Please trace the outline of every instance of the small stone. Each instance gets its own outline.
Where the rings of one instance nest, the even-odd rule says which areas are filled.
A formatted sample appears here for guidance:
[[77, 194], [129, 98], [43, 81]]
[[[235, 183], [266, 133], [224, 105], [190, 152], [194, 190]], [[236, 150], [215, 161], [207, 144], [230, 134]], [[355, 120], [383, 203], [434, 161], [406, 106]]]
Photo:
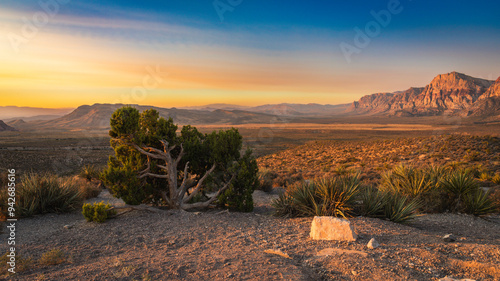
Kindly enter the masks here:
[[350, 272], [354, 275], [357, 275], [358, 274], [357, 271], [353, 270]]
[[456, 237], [452, 234], [445, 234], [447, 235], [443, 236], [443, 240], [446, 242], [452, 242], [456, 241]]
[[310, 237], [315, 240], [328, 240], [351, 241], [356, 241], [357, 236], [352, 225], [348, 220], [334, 217], [326, 216], [315, 216], [312, 222], [311, 226]]
[[278, 255], [285, 258], [291, 259], [291, 257], [289, 255], [278, 249], [276, 250], [272, 249], [268, 249], [263, 252], [270, 254]]
[[63, 229], [64, 228], [65, 229], [69, 229], [73, 228], [73, 225], [64, 225]]
[[474, 281], [476, 280], [470, 279], [457, 279], [446, 276], [446, 277], [440, 279], [437, 281]]
[[378, 243], [379, 242], [374, 239], [376, 238], [373, 238], [368, 242], [367, 247], [370, 249], [375, 249], [379, 247], [381, 245]]

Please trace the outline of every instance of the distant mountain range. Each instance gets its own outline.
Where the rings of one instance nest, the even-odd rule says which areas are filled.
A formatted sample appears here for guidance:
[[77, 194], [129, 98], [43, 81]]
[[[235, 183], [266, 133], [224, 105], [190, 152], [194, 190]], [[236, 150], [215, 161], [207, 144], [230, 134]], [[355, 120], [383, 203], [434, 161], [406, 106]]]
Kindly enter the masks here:
[[[389, 93], [378, 93], [365, 96], [351, 104], [335, 105], [305, 104], [292, 104], [288, 103], [263, 105], [254, 107], [225, 104], [212, 104], [204, 106], [179, 108], [166, 108], [138, 105], [131, 105], [141, 111], [152, 108], [157, 110], [162, 117], [172, 117], [177, 124], [207, 125], [205, 124], [228, 125], [259, 123], [300, 122], [304, 120], [311, 122], [319, 118], [338, 116], [344, 117], [355, 116], [402, 116], [406, 117], [423, 116], [439, 116], [445, 114], [467, 117], [479, 117], [485, 120], [500, 121], [500, 78], [494, 81], [471, 77], [457, 72], [452, 72], [447, 74], [438, 75], [427, 86], [420, 88], [409, 88], [408, 90]], [[28, 118], [11, 118], [6, 122], [0, 121], [0, 131], [11, 130], [75, 130], [96, 129], [101, 130], [108, 129], [110, 117], [115, 110], [125, 105], [122, 104], [96, 104], [92, 105], [82, 105], [69, 113], [69, 109], [51, 110], [32, 108], [0, 107], [0, 116], [11, 116], [17, 112], [25, 114], [29, 113]]]
[[461, 73], [455, 72], [439, 75], [434, 78], [429, 85], [422, 88], [410, 88], [405, 91], [390, 93], [380, 93], [364, 96], [360, 100], [353, 102], [348, 112], [363, 115], [385, 115], [408, 116], [436, 116], [446, 114], [453, 115], [483, 117], [493, 119], [500, 119], [500, 78], [494, 81], [471, 77]]
[[324, 105], [312, 103], [306, 104], [293, 104], [289, 103], [273, 104], [269, 104], [251, 107], [249, 106], [244, 106], [219, 103], [220, 104], [211, 104], [203, 106], [185, 107], [183, 109], [189, 109], [213, 111], [218, 109], [231, 110], [239, 110], [253, 112], [270, 114], [280, 116], [325, 116], [343, 114], [349, 108], [350, 104], [330, 105]]
[[46, 108], [24, 107], [10, 106], [0, 106], [0, 120], [9, 121], [16, 119], [23, 119], [24, 121], [41, 120], [47, 120], [56, 118], [72, 112], [75, 108], [60, 108], [56, 109]]
[[[198, 125], [204, 124], [229, 125], [257, 123], [282, 123], [285, 116], [294, 118], [300, 116], [311, 116], [340, 114], [349, 108], [349, 104], [341, 105], [297, 104], [288, 104], [266, 105], [255, 107], [249, 107], [224, 104], [213, 104], [201, 107], [177, 108], [164, 108], [151, 106], [131, 105], [141, 111], [153, 108], [159, 112], [160, 116], [165, 118], [172, 117], [176, 123]], [[56, 117], [49, 120], [29, 120], [12, 118], [6, 123], [10, 126], [22, 130], [61, 130], [108, 129], [110, 117], [115, 110], [126, 105], [122, 104], [95, 104], [80, 106], [70, 113], [65, 115]]]
[[[72, 130], [95, 129], [108, 129], [111, 116], [114, 111], [124, 106], [123, 104], [96, 104], [92, 105], [84, 105], [79, 107], [72, 112], [56, 119], [48, 120], [26, 122], [19, 119], [8, 122], [8, 124], [22, 130]], [[161, 117], [172, 117], [177, 124], [191, 124], [195, 125], [204, 124], [234, 124], [279, 122], [276, 116], [268, 114], [250, 112], [238, 110], [228, 110], [218, 109], [213, 111], [199, 110], [193, 110], [170, 108], [163, 108], [150, 106], [130, 105], [140, 111], [142, 111], [153, 108], [158, 111]]]

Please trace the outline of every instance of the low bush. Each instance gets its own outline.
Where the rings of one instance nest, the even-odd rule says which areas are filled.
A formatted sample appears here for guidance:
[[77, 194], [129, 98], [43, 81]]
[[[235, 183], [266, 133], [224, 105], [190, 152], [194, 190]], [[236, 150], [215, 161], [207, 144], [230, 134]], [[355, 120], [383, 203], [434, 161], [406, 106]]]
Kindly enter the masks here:
[[262, 190], [263, 191], [268, 192], [272, 191], [273, 187], [273, 179], [277, 177], [277, 175], [268, 170], [264, 169], [265, 170], [259, 170], [258, 175], [258, 180], [259, 184], [257, 188], [258, 190]]
[[85, 179], [89, 181], [96, 180], [98, 180], [100, 176], [101, 171], [93, 165], [88, 164], [83, 167], [82, 168], [79, 174], [80, 177]]
[[105, 222], [108, 218], [116, 214], [116, 212], [109, 203], [105, 205], [103, 201], [98, 203], [90, 204], [88, 203], [84, 204], [82, 208], [82, 213], [86, 220], [89, 222], [95, 221], [96, 222], [101, 223]]
[[[15, 260], [14, 258], [15, 264], [15, 272], [18, 273], [26, 270], [32, 268], [34, 263], [32, 258], [30, 257], [26, 258], [16, 253]], [[0, 256], [0, 276], [11, 274], [8, 270], [11, 266], [6, 263], [11, 262], [12, 262], [12, 258], [7, 256], [10, 254], [8, 252]]]
[[68, 258], [67, 256], [62, 250], [58, 249], [52, 249], [52, 250], [45, 253], [41, 256], [39, 260], [39, 264], [44, 265], [55, 265], [67, 262]]

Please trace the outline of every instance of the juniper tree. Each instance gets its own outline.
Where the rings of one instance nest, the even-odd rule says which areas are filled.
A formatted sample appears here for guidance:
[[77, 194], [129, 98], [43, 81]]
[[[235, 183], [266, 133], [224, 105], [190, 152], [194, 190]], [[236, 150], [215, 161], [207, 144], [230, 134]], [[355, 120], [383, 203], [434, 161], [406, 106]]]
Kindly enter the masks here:
[[[242, 138], [237, 129], [222, 130], [208, 134], [201, 133], [193, 126], [185, 125], [177, 135], [178, 126], [170, 119], [160, 118], [158, 112], [152, 109], [139, 113], [137, 109], [130, 107], [123, 107], [114, 112], [110, 120], [111, 128], [110, 132], [111, 144], [116, 154], [110, 157], [107, 170], [103, 172], [102, 178], [114, 196], [121, 198], [128, 204], [152, 203], [178, 209], [204, 208], [216, 203], [233, 209], [249, 211], [253, 209], [253, 202], [246, 196], [237, 196], [234, 194], [251, 194], [255, 188], [256, 163], [250, 151], [241, 158]], [[215, 195], [209, 197], [205, 196], [208, 186], [215, 190]], [[248, 177], [245, 182], [242, 177]]]

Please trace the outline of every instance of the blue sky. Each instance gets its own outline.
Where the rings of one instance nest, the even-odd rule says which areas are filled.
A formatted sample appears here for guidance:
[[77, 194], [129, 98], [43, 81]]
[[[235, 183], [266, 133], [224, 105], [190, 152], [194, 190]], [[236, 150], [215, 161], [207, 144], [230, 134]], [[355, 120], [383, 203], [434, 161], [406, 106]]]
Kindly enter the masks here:
[[[189, 1], [182, 0], [138, 1], [27, 0], [23, 1], [4, 0], [0, 7], [0, 30], [3, 35], [0, 55], [4, 68], [0, 67], [0, 94], [25, 98], [4, 99], [4, 105], [31, 105], [45, 101], [47, 107], [64, 107], [101, 102], [127, 102], [168, 106], [198, 105], [204, 103], [221, 102], [256, 105], [270, 103], [289, 102], [334, 104], [351, 102], [364, 95], [376, 92], [403, 90], [411, 86], [425, 86], [436, 75], [453, 71], [492, 80], [500, 76], [500, 16], [500, 3], [492, 1], [421, 1], [417, 0], [355, 1], [254, 1], [247, 0]], [[28, 37], [23, 33], [26, 23], [46, 12], [39, 3], [57, 3], [57, 10]], [[357, 28], [366, 34], [369, 24], [379, 25], [365, 45], [356, 45]], [[161, 69], [162, 76], [155, 85], [143, 86], [149, 68]], [[384, 27], [374, 19], [373, 13], [387, 14], [388, 10], [391, 18]], [[220, 16], [214, 4], [231, 8]], [[342, 44], [356, 51], [348, 54]], [[390, 12], [390, 5], [397, 7], [397, 13]], [[137, 89], [142, 87], [140, 96]]]

